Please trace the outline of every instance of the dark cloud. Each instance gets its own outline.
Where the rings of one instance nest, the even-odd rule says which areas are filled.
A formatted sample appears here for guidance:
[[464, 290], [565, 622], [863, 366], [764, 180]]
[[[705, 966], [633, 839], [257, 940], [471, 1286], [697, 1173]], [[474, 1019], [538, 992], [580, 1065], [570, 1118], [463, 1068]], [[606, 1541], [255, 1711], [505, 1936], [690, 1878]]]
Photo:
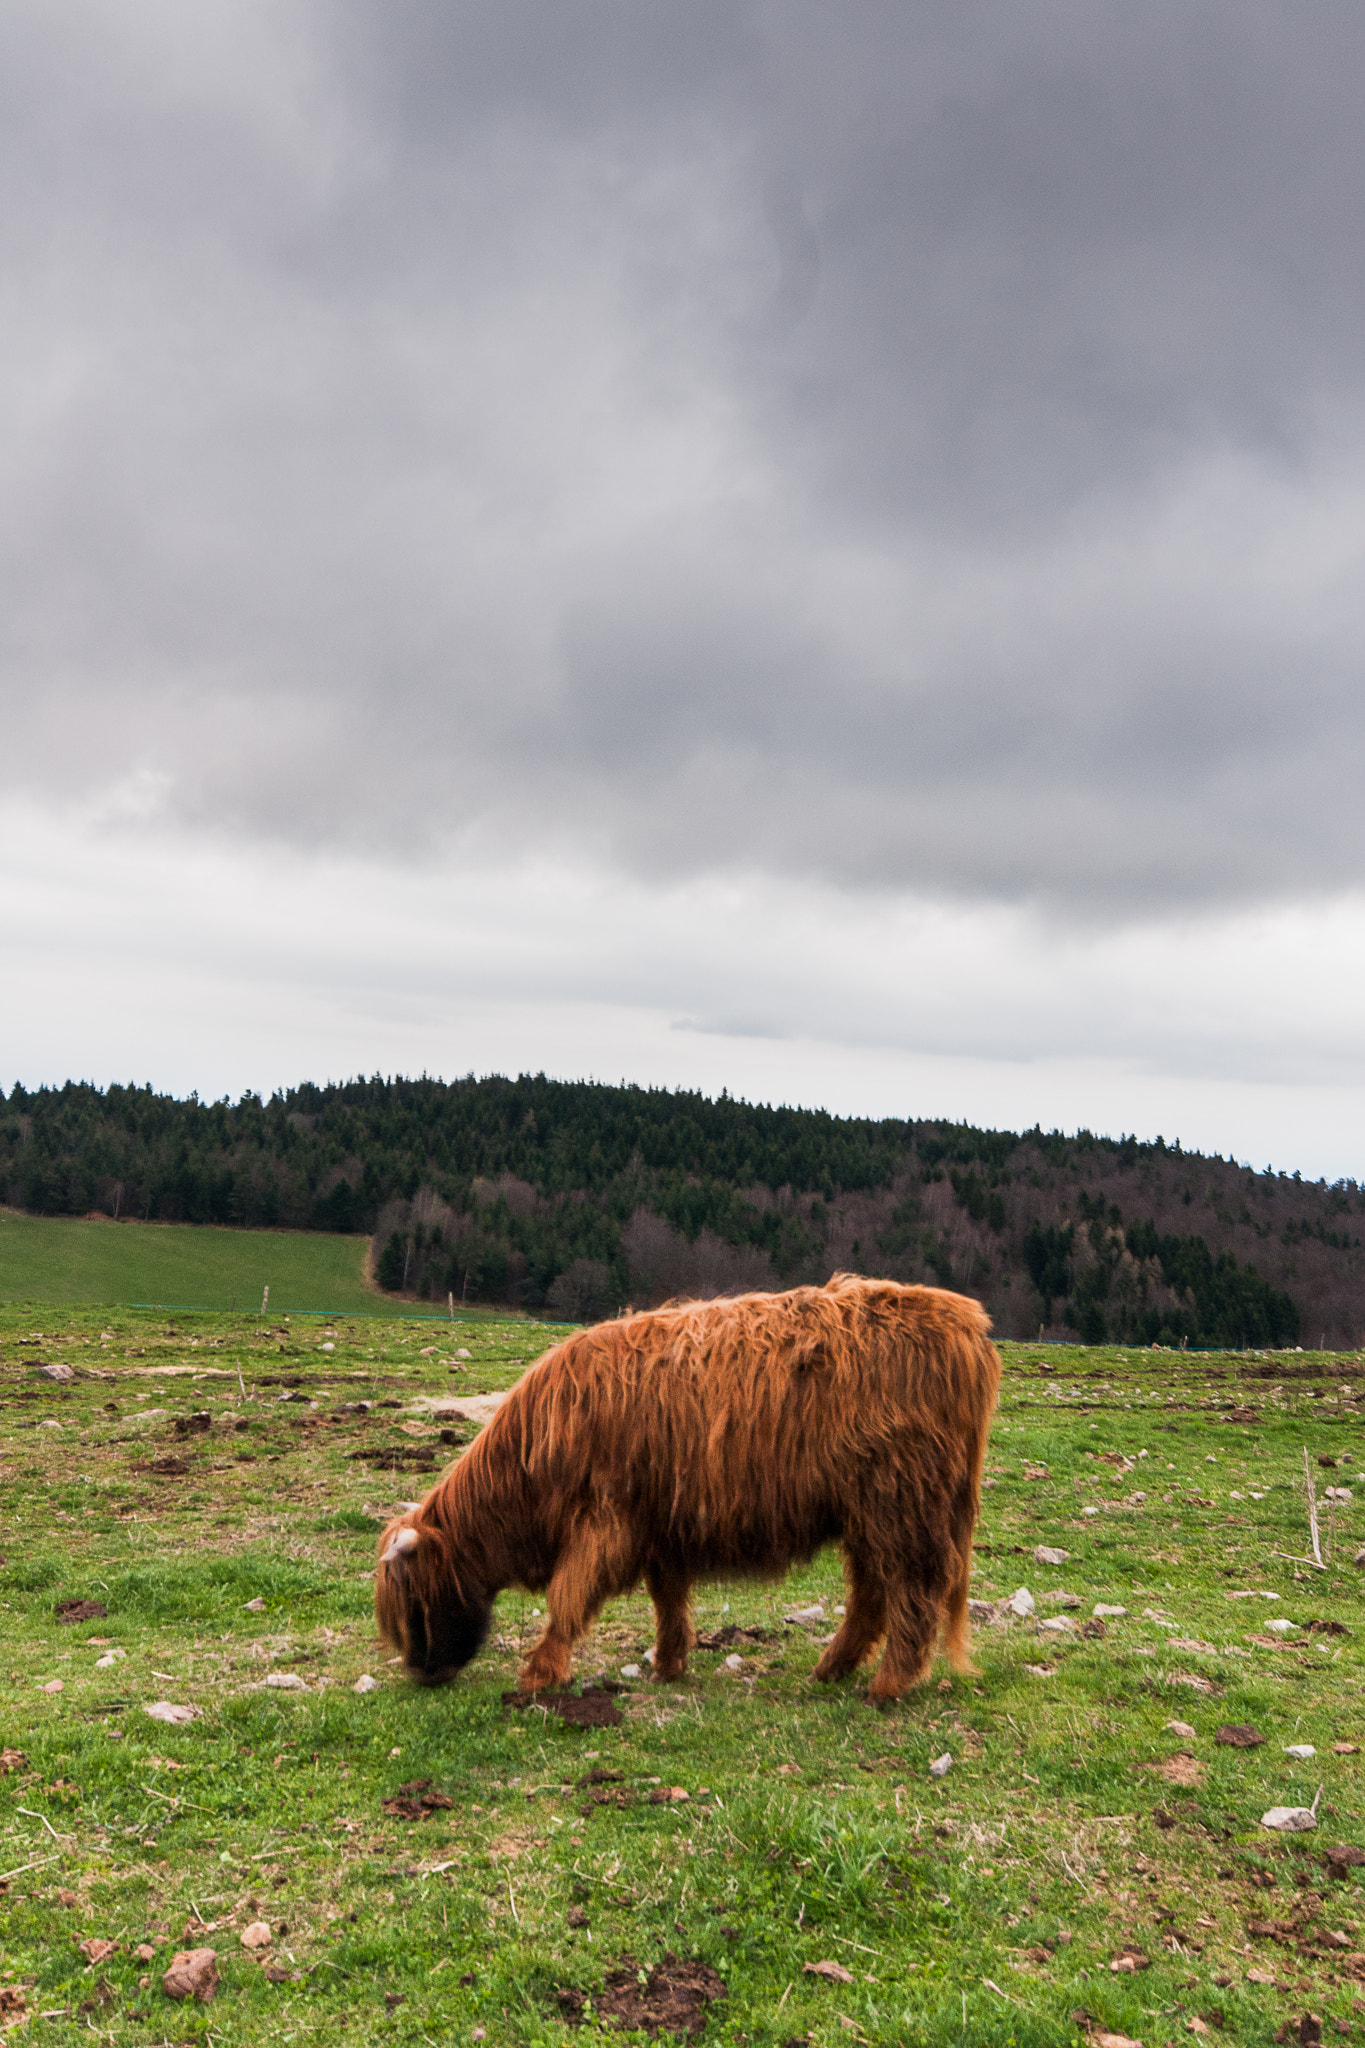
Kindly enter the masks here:
[[1365, 18], [1344, 7], [1237, 6], [792, 4], [320, 5], [278, 5], [10, 8], [0, 28], [0, 163], [9, 197], [0, 245], [10, 319], [0, 350], [12, 493], [0, 523], [5, 782], [252, 838], [279, 836], [430, 861], [449, 843], [576, 846], [646, 875], [765, 870], [847, 886], [1044, 901], [1089, 917], [1358, 884], [1365, 601], [1365, 268], [1359, 254]]

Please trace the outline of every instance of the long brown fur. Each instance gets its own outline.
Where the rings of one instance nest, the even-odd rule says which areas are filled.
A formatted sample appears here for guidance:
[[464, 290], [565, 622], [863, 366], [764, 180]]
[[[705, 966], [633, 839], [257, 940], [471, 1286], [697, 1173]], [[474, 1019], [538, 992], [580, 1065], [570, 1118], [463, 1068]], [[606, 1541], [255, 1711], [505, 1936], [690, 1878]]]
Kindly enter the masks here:
[[815, 1670], [822, 1681], [847, 1676], [885, 1640], [871, 1696], [894, 1700], [926, 1674], [940, 1630], [955, 1667], [969, 1671], [967, 1605], [972, 1533], [979, 1510], [981, 1468], [1001, 1371], [985, 1313], [976, 1301], [944, 1291], [836, 1274], [825, 1287], [669, 1306], [595, 1326], [554, 1347], [526, 1373], [479, 1437], [416, 1510], [390, 1524], [381, 1539], [375, 1598], [379, 1628], [417, 1675], [434, 1682], [454, 1675], [479, 1649], [497, 1592], [511, 1584], [547, 1594], [548, 1622], [519, 1677], [527, 1691], [564, 1684], [574, 1645], [606, 1601], [645, 1581], [657, 1612], [656, 1678], [680, 1677], [693, 1641], [688, 1590], [700, 1578], [780, 1575], [831, 1541], [843, 1544], [848, 1588], [845, 1619]]

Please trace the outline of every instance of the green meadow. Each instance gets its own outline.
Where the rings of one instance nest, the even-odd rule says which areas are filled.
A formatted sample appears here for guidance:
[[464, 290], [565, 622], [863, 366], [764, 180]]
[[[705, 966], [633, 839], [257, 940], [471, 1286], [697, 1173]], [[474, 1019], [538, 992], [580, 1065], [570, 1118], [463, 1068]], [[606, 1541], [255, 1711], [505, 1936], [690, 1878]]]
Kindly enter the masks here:
[[259, 1309], [267, 1285], [272, 1313], [310, 1310], [359, 1312], [372, 1316], [404, 1311], [368, 1284], [363, 1269], [368, 1240], [362, 1236], [40, 1217], [0, 1209], [0, 1302], [31, 1301], [62, 1305], [139, 1302], [232, 1310]]
[[[827, 1690], [809, 1679], [842, 1593], [834, 1554], [782, 1584], [698, 1588], [697, 1623], [710, 1642], [677, 1686], [648, 1680], [649, 1604], [638, 1595], [609, 1608], [580, 1653], [577, 1676], [621, 1686], [594, 1727], [504, 1702], [539, 1602], [505, 1593], [484, 1653], [452, 1687], [421, 1692], [387, 1662], [370, 1617], [375, 1533], [401, 1501], [419, 1496], [477, 1426], [432, 1407], [509, 1385], [554, 1333], [523, 1320], [467, 1319], [451, 1326], [35, 1308], [0, 1309], [0, 1930], [0, 2037], [36, 2048], [95, 2037], [106, 2043], [584, 2044], [678, 2038], [779, 2048], [857, 2042], [1008, 2048], [1335, 2039], [1365, 2030], [1365, 1854], [1360, 1572], [1365, 1460], [1359, 1357], [1217, 1356], [1009, 1346], [977, 1549], [977, 1678], [939, 1672], [895, 1709], [870, 1708], [864, 1678]], [[163, 1987], [173, 1954], [213, 1950], [213, 2001], [176, 2003]], [[1316, 1805], [1316, 1828], [1286, 1835], [1260, 1825], [1267, 1808]], [[1305, 1449], [1321, 1508], [1323, 1571], [1309, 1563]], [[106, 1610], [62, 1620], [77, 1599]], [[1033, 1612], [1002, 1611], [1026, 1587]]]

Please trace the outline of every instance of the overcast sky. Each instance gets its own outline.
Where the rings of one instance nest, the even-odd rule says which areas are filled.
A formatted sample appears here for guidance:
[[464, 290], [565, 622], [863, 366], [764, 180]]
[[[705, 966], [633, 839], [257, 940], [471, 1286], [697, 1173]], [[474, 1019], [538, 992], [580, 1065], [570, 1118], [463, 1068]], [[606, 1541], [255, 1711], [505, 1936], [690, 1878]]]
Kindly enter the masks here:
[[1365, 882], [1360, 793], [1365, 742], [1365, 18], [1358, 6], [1106, 1], [546, 1], [10, 0], [0, 18], [0, 424], [5, 454], [0, 520], [0, 1080], [135, 1079], [211, 1095], [371, 1071], [532, 1070], [687, 1085], [862, 1112], [1135, 1131], [1327, 1177], [1365, 1172]]

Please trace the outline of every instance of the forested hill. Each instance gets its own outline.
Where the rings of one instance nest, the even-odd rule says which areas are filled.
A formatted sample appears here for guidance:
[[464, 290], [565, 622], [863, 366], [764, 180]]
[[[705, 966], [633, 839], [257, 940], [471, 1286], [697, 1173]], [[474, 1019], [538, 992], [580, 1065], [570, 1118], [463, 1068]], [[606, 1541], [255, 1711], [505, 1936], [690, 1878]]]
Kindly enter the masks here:
[[217, 1104], [80, 1084], [0, 1097], [0, 1201], [36, 1212], [373, 1233], [381, 1284], [434, 1299], [507, 1300], [573, 1320], [686, 1293], [819, 1281], [841, 1268], [953, 1286], [982, 1298], [1005, 1336], [1073, 1335], [1096, 1341], [1359, 1346], [1365, 1339], [1365, 1192], [1355, 1181], [1310, 1183], [1153, 1143], [1041, 1132], [1007, 1133], [933, 1121], [849, 1119], [693, 1094], [522, 1077], [456, 1081], [369, 1079]]

